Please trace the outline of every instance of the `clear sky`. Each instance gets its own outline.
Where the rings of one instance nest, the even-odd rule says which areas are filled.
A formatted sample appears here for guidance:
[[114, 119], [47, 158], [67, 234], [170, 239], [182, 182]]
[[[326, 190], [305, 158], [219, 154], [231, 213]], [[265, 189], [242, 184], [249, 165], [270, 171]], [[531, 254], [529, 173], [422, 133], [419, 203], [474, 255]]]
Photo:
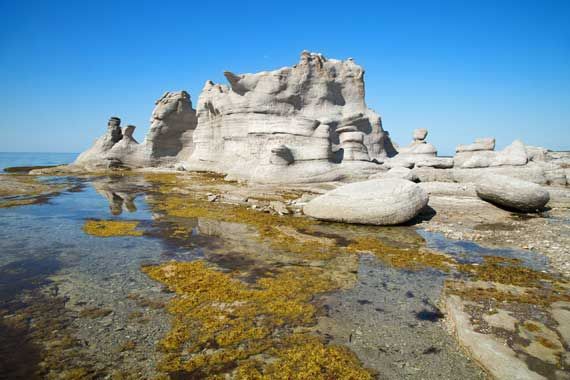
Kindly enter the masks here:
[[207, 79], [225, 82], [222, 73], [226, 69], [237, 73], [270, 70], [296, 63], [303, 48], [332, 58], [343, 59], [351, 57], [366, 69], [367, 104], [383, 116], [384, 126], [399, 144], [408, 144], [413, 128], [429, 128], [428, 139], [444, 154], [451, 154], [458, 143], [470, 143], [475, 137], [496, 136], [499, 149], [518, 137], [527, 143], [555, 149], [570, 149], [570, 1], [526, 0], [378, 1], [150, 1], [28, 1], [0, 0], [0, 151], [78, 152], [85, 149], [105, 130], [108, 116], [116, 115], [138, 127], [136, 135], [142, 141], [154, 102], [164, 91], [186, 89], [196, 104], [202, 86]]

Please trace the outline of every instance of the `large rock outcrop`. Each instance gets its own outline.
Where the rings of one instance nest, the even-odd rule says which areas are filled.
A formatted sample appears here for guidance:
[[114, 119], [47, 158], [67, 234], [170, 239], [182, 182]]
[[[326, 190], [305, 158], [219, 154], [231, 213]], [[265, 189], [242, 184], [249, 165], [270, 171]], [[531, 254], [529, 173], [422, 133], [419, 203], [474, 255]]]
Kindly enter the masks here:
[[308, 202], [303, 209], [303, 213], [317, 219], [332, 221], [362, 224], [385, 225], [394, 225], [404, 223], [412, 219], [427, 205], [429, 198], [426, 192], [416, 184], [407, 180], [390, 178], [391, 179], [376, 179], [348, 184], [326, 193]]
[[196, 113], [192, 106], [189, 94], [184, 91], [168, 92], [156, 101], [156, 105], [152, 113], [150, 130], [141, 145], [132, 137], [136, 126], [130, 125], [124, 128], [120, 127], [121, 120], [117, 117], [110, 117], [106, 133], [95, 142], [93, 146], [79, 156], [73, 165], [80, 166], [90, 169], [124, 167], [170, 166], [177, 162], [189, 158], [193, 151], [193, 133], [196, 127]]
[[207, 81], [199, 99], [197, 109], [198, 126], [194, 134], [195, 151], [184, 165], [187, 170], [210, 170], [228, 174], [232, 178], [266, 182], [302, 182], [339, 179], [346, 171], [345, 166], [361, 168], [373, 166], [372, 160], [396, 154], [387, 133], [383, 130], [380, 116], [365, 106], [364, 70], [351, 59], [344, 61], [328, 59], [319, 54], [303, 52], [297, 65], [273, 71], [239, 75], [229, 72], [224, 73], [230, 85], [222, 85]]

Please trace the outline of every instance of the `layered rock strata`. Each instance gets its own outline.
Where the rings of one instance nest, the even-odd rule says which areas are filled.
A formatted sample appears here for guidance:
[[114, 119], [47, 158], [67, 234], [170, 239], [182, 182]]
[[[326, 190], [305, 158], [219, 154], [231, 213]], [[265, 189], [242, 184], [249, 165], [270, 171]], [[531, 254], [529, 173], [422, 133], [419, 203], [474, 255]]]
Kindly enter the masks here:
[[273, 71], [254, 74], [237, 74], [225, 72], [229, 85], [214, 84], [211, 80], [206, 83], [198, 101], [197, 112], [198, 125], [194, 134], [195, 151], [184, 165], [187, 170], [210, 170], [228, 174], [232, 178], [266, 182], [302, 182], [340, 179], [346, 172], [345, 166], [361, 168], [375, 166], [373, 161], [396, 154], [387, 132], [383, 130], [380, 116], [366, 106], [364, 98], [364, 70], [351, 59], [344, 61], [328, 59], [319, 54], [303, 52], [299, 64]]

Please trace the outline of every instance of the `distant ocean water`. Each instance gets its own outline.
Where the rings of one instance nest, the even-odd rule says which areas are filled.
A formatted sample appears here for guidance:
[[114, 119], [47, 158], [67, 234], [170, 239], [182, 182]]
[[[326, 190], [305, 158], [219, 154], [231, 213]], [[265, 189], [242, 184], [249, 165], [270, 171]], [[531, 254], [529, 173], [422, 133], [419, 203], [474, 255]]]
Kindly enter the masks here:
[[66, 164], [73, 162], [79, 154], [77, 153], [45, 153], [23, 152], [0, 152], [0, 174], [5, 169], [3, 168], [19, 166], [44, 166]]

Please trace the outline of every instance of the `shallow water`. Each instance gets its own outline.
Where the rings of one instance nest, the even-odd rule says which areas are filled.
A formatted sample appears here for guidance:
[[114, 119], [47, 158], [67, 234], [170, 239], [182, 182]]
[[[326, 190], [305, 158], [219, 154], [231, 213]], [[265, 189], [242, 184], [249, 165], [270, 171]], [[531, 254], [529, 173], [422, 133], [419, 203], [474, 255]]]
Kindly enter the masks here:
[[[343, 286], [339, 289], [315, 298], [319, 317], [312, 331], [329, 342], [350, 348], [365, 366], [378, 372], [381, 378], [469, 379], [482, 377], [482, 372], [464, 356], [440, 323], [442, 316], [437, 306], [444, 278], [458, 274], [447, 274], [435, 268], [416, 270], [392, 266], [371, 255], [355, 256], [323, 263], [320, 259], [305, 259], [260, 240], [257, 232], [251, 225], [208, 218], [167, 217], [156, 206], [157, 188], [140, 176], [115, 178], [103, 177], [86, 180], [80, 190], [64, 192], [42, 204], [0, 209], [0, 328], [3, 332], [0, 344], [0, 378], [41, 378], [63, 373], [70, 378], [104, 378], [111, 375], [117, 378], [151, 378], [160, 373], [157, 369], [165, 353], [156, 348], [171, 328], [171, 318], [164, 306], [174, 295], [141, 271], [141, 265], [158, 264], [171, 260], [186, 261], [202, 259], [226, 273], [236, 273], [241, 282], [253, 284], [259, 278], [271, 278], [279, 268], [320, 268]], [[319, 224], [313, 237], [333, 239], [339, 246], [356, 237], [374, 236], [392, 247], [437, 250], [458, 258], [458, 262], [479, 263], [486, 255], [522, 258], [525, 264], [536, 269], [543, 269], [547, 263], [543, 258], [528, 252], [482, 248], [474, 243], [450, 241], [438, 234], [417, 231], [412, 227], [381, 228], [349, 226], [337, 224]], [[138, 229], [145, 231], [143, 235], [103, 238], [86, 234], [82, 228], [87, 219], [139, 221]], [[301, 231], [307, 237], [312, 236], [306, 231]]]

